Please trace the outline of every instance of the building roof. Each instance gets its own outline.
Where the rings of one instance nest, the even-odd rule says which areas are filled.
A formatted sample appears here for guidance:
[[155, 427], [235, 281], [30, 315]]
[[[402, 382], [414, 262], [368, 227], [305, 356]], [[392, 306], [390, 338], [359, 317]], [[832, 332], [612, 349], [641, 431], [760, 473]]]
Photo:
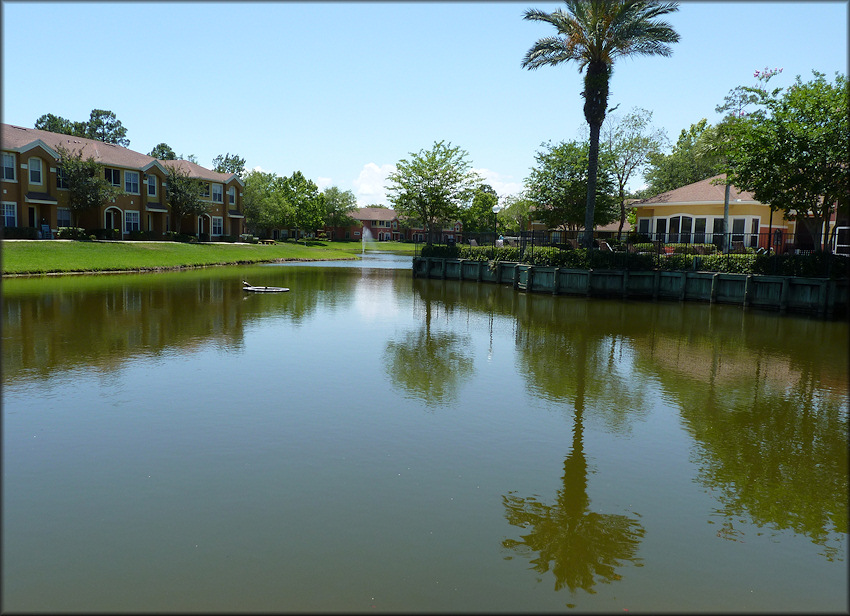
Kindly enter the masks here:
[[[720, 174], [655, 196], [632, 203], [630, 207], [711, 203], [723, 203], [725, 196], [725, 184], [716, 181], [725, 179], [726, 174]], [[760, 203], [750, 191], [741, 191], [733, 185], [730, 191], [730, 202]]]
[[362, 221], [391, 221], [396, 219], [397, 215], [395, 211], [391, 209], [375, 207], [366, 207], [364, 208], [360, 208], [350, 214], [351, 218]]
[[190, 176], [218, 182], [227, 183], [233, 178], [242, 183], [236, 174], [221, 174], [187, 161], [160, 161], [148, 155], [137, 152], [121, 146], [91, 139], [36, 129], [26, 128], [3, 123], [0, 135], [0, 144], [4, 150], [24, 153], [33, 147], [41, 146], [49, 149], [52, 155], [58, 155], [58, 147], [80, 152], [84, 158], [91, 158], [104, 165], [140, 170], [146, 167], [158, 166], [164, 169], [168, 166], [177, 166], [188, 172]]

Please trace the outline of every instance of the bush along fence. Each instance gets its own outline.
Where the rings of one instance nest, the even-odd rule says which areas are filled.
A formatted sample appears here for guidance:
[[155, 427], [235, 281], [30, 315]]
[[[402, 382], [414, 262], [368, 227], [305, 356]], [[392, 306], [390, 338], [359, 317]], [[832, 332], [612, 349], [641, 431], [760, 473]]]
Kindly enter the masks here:
[[[551, 248], [535, 249], [533, 258], [527, 253], [521, 262], [518, 247], [432, 246], [423, 249], [413, 260], [413, 277], [511, 284], [517, 291], [659, 300], [699, 301], [734, 304], [761, 309], [811, 314], [826, 318], [845, 317], [848, 313], [848, 296], [847, 257], [825, 253], [806, 255], [728, 254], [702, 255], [696, 264], [692, 255], [627, 254], [621, 255], [594, 250], [577, 249], [565, 251]], [[785, 272], [776, 275], [772, 270]]]

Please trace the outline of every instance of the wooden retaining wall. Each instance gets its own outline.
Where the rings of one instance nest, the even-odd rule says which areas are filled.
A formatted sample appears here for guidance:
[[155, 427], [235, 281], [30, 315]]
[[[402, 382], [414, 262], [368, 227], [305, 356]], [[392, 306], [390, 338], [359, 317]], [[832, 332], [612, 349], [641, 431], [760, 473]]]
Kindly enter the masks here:
[[575, 295], [691, 301], [732, 304], [761, 309], [806, 313], [828, 318], [847, 315], [848, 309], [848, 282], [816, 278], [738, 274], [692, 271], [654, 271], [590, 270], [537, 266], [519, 263], [421, 257], [413, 257], [413, 277], [474, 281], [512, 285], [517, 291]]

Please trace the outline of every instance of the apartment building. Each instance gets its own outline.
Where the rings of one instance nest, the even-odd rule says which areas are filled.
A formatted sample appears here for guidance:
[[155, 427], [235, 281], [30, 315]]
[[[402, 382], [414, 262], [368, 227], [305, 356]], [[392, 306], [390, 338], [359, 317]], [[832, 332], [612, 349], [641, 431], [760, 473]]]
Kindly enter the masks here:
[[[212, 240], [224, 236], [237, 236], [245, 232], [242, 198], [243, 181], [235, 174], [221, 174], [185, 160], [161, 161], [147, 155], [117, 145], [90, 139], [6, 124], [1, 124], [0, 147], [2, 151], [2, 202], [4, 227], [33, 227], [44, 237], [55, 233], [58, 228], [72, 225], [67, 186], [58, 165], [60, 147], [92, 158], [102, 166], [105, 179], [121, 191], [116, 198], [98, 208], [79, 212], [75, 225], [89, 230], [102, 229], [118, 229], [122, 238], [135, 231], [151, 231], [156, 237], [168, 231], [207, 235]], [[207, 213], [197, 217], [183, 217], [180, 229], [174, 229], [164, 187], [170, 167], [177, 167], [204, 183], [203, 199], [208, 205]]]

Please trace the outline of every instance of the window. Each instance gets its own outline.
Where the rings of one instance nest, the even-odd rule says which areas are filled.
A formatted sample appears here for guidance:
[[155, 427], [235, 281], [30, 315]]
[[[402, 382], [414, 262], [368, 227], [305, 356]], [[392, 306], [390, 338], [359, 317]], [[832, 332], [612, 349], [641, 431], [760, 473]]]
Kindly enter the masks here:
[[105, 180], [115, 187], [120, 187], [120, 171], [116, 169], [105, 168]]
[[223, 188], [221, 184], [212, 184], [212, 198], [213, 202], [219, 203], [223, 203]]
[[210, 184], [208, 183], [203, 183], [202, 188], [201, 196], [208, 199], [210, 196]]
[[3, 171], [2, 179], [6, 181], [16, 181], [15, 170], [15, 155], [8, 153], [3, 153], [2, 157]]
[[212, 219], [212, 235], [220, 236], [223, 232], [223, 218], [214, 216]]
[[71, 227], [71, 213], [70, 209], [66, 208], [57, 208], [57, 227]]
[[56, 185], [57, 189], [69, 189], [69, 185], [67, 175], [61, 167], [57, 167], [56, 174]]
[[660, 241], [666, 241], [666, 231], [667, 219], [656, 219], [656, 236], [653, 240]]
[[705, 218], [696, 218], [694, 221], [694, 243], [699, 244], [705, 243], [706, 239], [705, 235], [707, 219]]
[[125, 171], [125, 192], [133, 194], [139, 194], [139, 173], [132, 171]]
[[236, 191], [235, 187], [230, 187], [228, 190], [228, 201], [229, 205], [235, 205], [236, 201]]
[[16, 227], [17, 204], [13, 202], [3, 202], [3, 223], [4, 227]]
[[157, 179], [155, 175], [147, 175], [147, 192], [148, 196], [152, 197], [156, 197], [157, 193]]
[[638, 219], [638, 233], [645, 235], [649, 235], [650, 223], [650, 219], [646, 218]]
[[29, 172], [29, 180], [31, 184], [42, 184], [42, 163], [41, 159], [37, 158], [30, 158], [28, 166]]
[[128, 233], [132, 231], [136, 231], [140, 230], [140, 217], [138, 211], [126, 211], [125, 214], [125, 231]]

